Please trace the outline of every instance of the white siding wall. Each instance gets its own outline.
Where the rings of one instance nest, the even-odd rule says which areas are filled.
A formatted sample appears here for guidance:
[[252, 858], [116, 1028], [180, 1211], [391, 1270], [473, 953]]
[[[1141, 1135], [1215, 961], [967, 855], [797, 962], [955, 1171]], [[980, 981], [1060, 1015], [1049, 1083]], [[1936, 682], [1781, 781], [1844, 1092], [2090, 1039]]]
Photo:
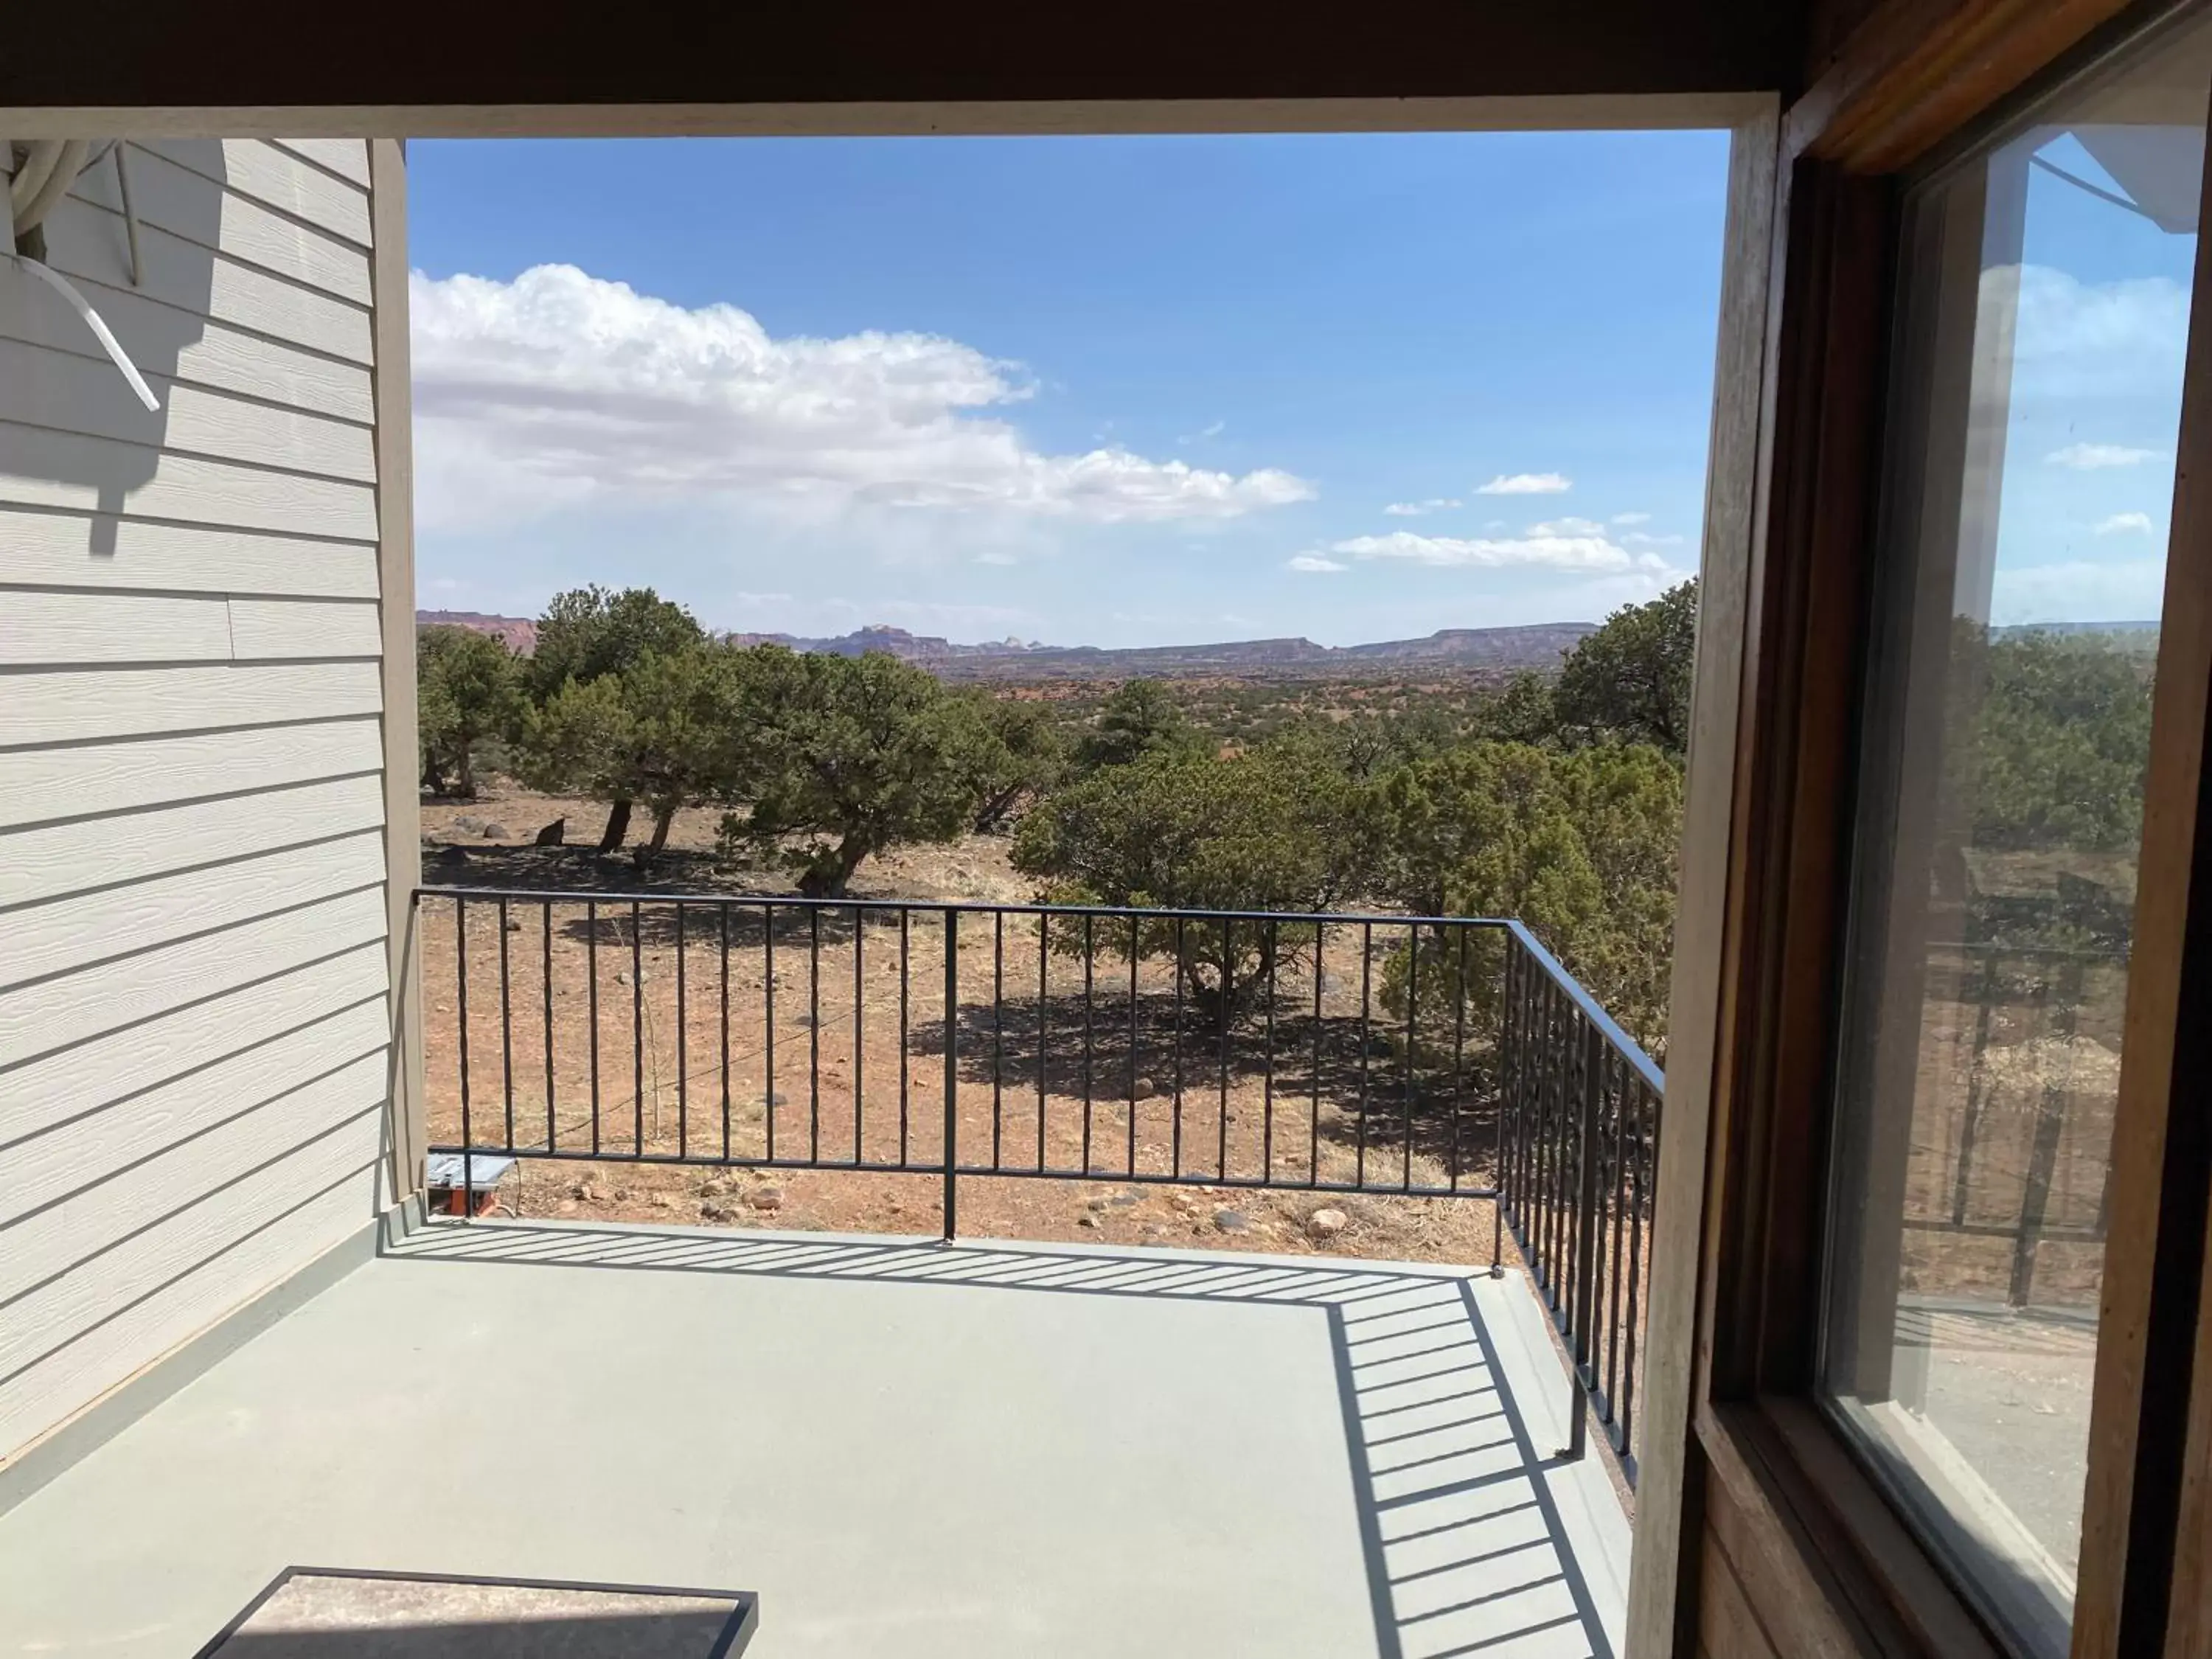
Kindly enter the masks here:
[[131, 287], [113, 164], [97, 165], [47, 222], [49, 256], [105, 316], [161, 400], [148, 414], [58, 295], [0, 263], [0, 1461], [371, 1219], [389, 1065], [368, 166], [364, 143], [171, 141], [129, 151], [143, 285]]

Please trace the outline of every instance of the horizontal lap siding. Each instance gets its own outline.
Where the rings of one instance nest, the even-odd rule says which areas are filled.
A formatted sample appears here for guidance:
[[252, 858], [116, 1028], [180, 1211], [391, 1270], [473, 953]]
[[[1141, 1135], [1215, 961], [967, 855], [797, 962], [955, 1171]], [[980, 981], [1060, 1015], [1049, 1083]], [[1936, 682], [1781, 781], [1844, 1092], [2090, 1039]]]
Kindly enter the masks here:
[[[130, 341], [132, 358], [143, 373], [152, 368], [169, 385], [229, 393], [369, 428], [374, 422], [374, 380], [366, 363], [212, 320], [198, 312], [167, 304], [125, 285], [128, 277], [111, 271], [107, 282], [81, 267], [70, 276], [119, 339]], [[20, 307], [7, 318], [5, 338], [65, 358], [106, 366], [104, 350], [71, 309], [58, 305]], [[50, 248], [58, 268], [75, 262]], [[126, 419], [140, 407], [134, 402], [117, 410]]]
[[138, 737], [234, 726], [279, 725], [303, 720], [377, 714], [381, 702], [378, 666], [374, 662], [337, 661], [149, 668], [57, 669], [39, 674], [9, 674], [0, 704], [0, 749], [46, 743]]
[[[125, 515], [280, 533], [330, 536], [373, 544], [377, 536], [374, 489], [366, 483], [280, 471], [268, 465], [225, 459], [0, 418], [0, 505]], [[119, 377], [111, 390], [123, 391]]]
[[[240, 856], [381, 826], [381, 785], [374, 775], [129, 811], [14, 831], [0, 842], [0, 900], [10, 936], [19, 924], [35, 927], [37, 915], [82, 891], [119, 896], [126, 888], [173, 869], [215, 869]], [[15, 979], [13, 957], [0, 968], [0, 984]]]
[[143, 264], [133, 283], [113, 161], [93, 167], [46, 223], [49, 257], [99, 310], [154, 389], [161, 408], [143, 410], [78, 318], [25, 272], [0, 266], [0, 1461], [369, 1221], [390, 1068], [368, 164], [362, 143], [177, 140], [132, 145], [126, 156]]
[[[224, 1103], [238, 1109], [153, 1154], [108, 1172], [86, 1191], [58, 1200], [20, 1218], [12, 1230], [14, 1248], [0, 1259], [0, 1323], [7, 1323], [6, 1310], [73, 1267], [113, 1252], [136, 1234], [244, 1174], [283, 1157], [289, 1150], [380, 1106], [386, 1079], [383, 1054], [368, 1052], [266, 1100]], [[322, 1064], [326, 1057], [317, 1053], [302, 1063]]]
[[244, 661], [377, 657], [380, 652], [376, 605], [366, 600], [274, 600], [235, 597], [190, 597], [123, 592], [15, 592], [0, 608], [0, 669], [24, 666]]
[[328, 138], [272, 140], [274, 148], [302, 159], [366, 189], [370, 179], [365, 148], [356, 140]]
[[[0, 1005], [13, 988], [61, 975], [322, 898], [364, 888], [380, 889], [384, 876], [381, 826], [372, 823], [368, 829], [147, 879], [137, 879], [49, 903], [25, 907], [9, 915], [7, 960], [0, 965]], [[331, 817], [340, 822], [339, 803], [332, 802]]]
[[[140, 230], [141, 281], [135, 293], [185, 314], [186, 321], [205, 317], [212, 325], [289, 345], [367, 369], [373, 364], [369, 310], [344, 299], [217, 254], [211, 260], [205, 248], [186, 239], [143, 223]], [[110, 293], [134, 291], [129, 277], [127, 228], [123, 216], [79, 204], [71, 198], [47, 222], [50, 264], [81, 285], [95, 305]], [[135, 356], [145, 342], [135, 337], [124, 339]]]
[[80, 1195], [96, 1197], [110, 1180], [131, 1168], [156, 1168], [165, 1155], [245, 1115], [302, 1089], [328, 1073], [367, 1063], [384, 1066], [386, 1017], [381, 1002], [373, 998], [356, 1002], [271, 1036], [259, 1036], [224, 1057], [137, 1092], [18, 1145], [9, 1152], [0, 1182], [0, 1225], [8, 1225]]
[[259, 915], [256, 919], [0, 993], [0, 1068], [115, 1036], [157, 1016], [238, 988], [263, 983], [385, 936], [381, 891], [373, 888]]
[[65, 818], [100, 817], [112, 826], [128, 822], [116, 816], [150, 802], [184, 801], [212, 784], [230, 794], [244, 794], [378, 770], [381, 759], [379, 720], [371, 716], [299, 725], [230, 730], [56, 748], [0, 750], [0, 831]]
[[133, 1026], [130, 1041], [63, 1050], [0, 1074], [0, 1158], [12, 1167], [23, 1144], [43, 1133], [64, 1132], [78, 1120], [123, 1103], [130, 1097], [229, 1059], [257, 1044], [386, 994], [388, 972], [382, 945], [355, 949], [301, 969]]
[[125, 518], [113, 509], [92, 514], [14, 509], [0, 505], [0, 583], [138, 591], [375, 599], [378, 596], [376, 550], [371, 542], [317, 540], [246, 531], [237, 526], [181, 525]]
[[90, 1262], [62, 1283], [79, 1294], [42, 1295], [36, 1305], [8, 1310], [19, 1328], [76, 1329], [58, 1346], [29, 1349], [10, 1370], [0, 1372], [0, 1443], [21, 1447], [360, 1230], [368, 1218], [376, 1155], [375, 1123], [367, 1116], [347, 1127], [349, 1133], [298, 1153], [283, 1165], [216, 1190], [188, 1214], [145, 1235], [147, 1244], [123, 1259]]
[[[223, 390], [209, 390], [161, 370], [141, 370], [160, 403], [157, 410], [148, 410], [134, 398], [117, 398], [118, 372], [105, 357], [78, 355], [21, 340], [0, 339], [0, 385], [8, 385], [9, 403], [34, 410], [42, 427], [254, 465], [274, 463], [291, 471], [373, 486], [372, 427]], [[291, 388], [270, 382], [263, 392], [283, 394]]]

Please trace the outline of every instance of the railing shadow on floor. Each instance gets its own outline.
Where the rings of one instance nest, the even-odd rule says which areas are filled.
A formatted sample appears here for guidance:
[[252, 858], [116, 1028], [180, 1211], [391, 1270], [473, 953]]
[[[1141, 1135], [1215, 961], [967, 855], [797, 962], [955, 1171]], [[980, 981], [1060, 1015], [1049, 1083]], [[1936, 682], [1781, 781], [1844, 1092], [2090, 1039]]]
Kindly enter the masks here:
[[583, 1224], [430, 1221], [386, 1243], [382, 1254], [413, 1260], [975, 1286], [1030, 1291], [1304, 1307], [1321, 1312], [1328, 1325], [1380, 1659], [1451, 1659], [1501, 1650], [1569, 1659], [1613, 1659], [1613, 1650], [1545, 1474], [1560, 1460], [1539, 1455], [1469, 1280], [1455, 1273], [1340, 1264], [1311, 1267], [1033, 1245], [859, 1240], [601, 1228]]

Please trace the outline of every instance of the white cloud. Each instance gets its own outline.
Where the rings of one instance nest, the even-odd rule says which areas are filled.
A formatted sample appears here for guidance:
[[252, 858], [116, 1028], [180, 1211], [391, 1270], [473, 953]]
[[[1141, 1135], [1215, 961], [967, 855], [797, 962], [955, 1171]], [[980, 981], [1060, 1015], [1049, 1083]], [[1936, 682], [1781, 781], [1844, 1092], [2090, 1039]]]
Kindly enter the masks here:
[[2139, 511], [2119, 513], [2106, 518], [2095, 526], [2094, 533], [2100, 536], [2129, 533], [2150, 534], [2154, 531], [2154, 522], [2148, 514]]
[[2178, 401], [2191, 298], [2185, 285], [2166, 277], [2132, 278], [2089, 284], [2057, 268], [2025, 264], [1990, 269], [1983, 276], [1984, 303], [2002, 301], [2016, 279], [2017, 317], [2014, 334], [2012, 400], [2015, 407], [2102, 397], [2153, 400], [2160, 406]]
[[1680, 534], [1653, 534], [1631, 530], [1620, 538], [1625, 545], [1651, 547], [1681, 545], [1686, 538]]
[[1409, 502], [1394, 502], [1384, 507], [1382, 512], [1387, 516], [1414, 517], [1437, 511], [1459, 507], [1463, 503], [1457, 498], [1429, 498], [1422, 501]]
[[1994, 584], [1990, 618], [1996, 624], [2145, 621], [2160, 617], [2165, 575], [2165, 560], [2155, 558], [2063, 562], [2027, 567], [1999, 567]]
[[1209, 440], [1221, 434], [1225, 428], [1225, 421], [1218, 418], [1195, 433], [1184, 434], [1177, 438], [1178, 444], [1187, 445], [1193, 442]]
[[849, 605], [854, 613], [865, 613], [878, 618], [889, 618], [957, 634], [963, 630], [976, 634], [1018, 623], [1035, 623], [1034, 615], [1020, 608], [983, 605], [894, 600]]
[[1328, 552], [1362, 560], [1400, 560], [1437, 567], [1495, 568], [1534, 568], [1591, 573], [1665, 570], [1664, 562], [1650, 554], [1634, 554], [1602, 536], [1536, 533], [1553, 527], [1539, 526], [1526, 537], [1470, 538], [1425, 536], [1402, 531], [1379, 536], [1364, 536], [1331, 544]]
[[714, 595], [712, 626], [737, 631], [786, 632], [808, 636], [842, 635], [863, 626], [888, 624], [959, 640], [1005, 637], [1012, 632], [1028, 636], [1038, 631], [1042, 618], [1020, 608], [981, 604], [944, 603], [874, 594], [859, 600], [844, 595], [818, 596], [731, 590]]
[[1341, 573], [1350, 568], [1342, 562], [1314, 554], [1300, 554], [1286, 561], [1286, 568], [1293, 571], [1309, 574]]
[[2078, 471], [2091, 471], [2135, 466], [2160, 458], [2163, 453], [2154, 449], [2104, 443], [2075, 442], [2045, 455], [2044, 464]]
[[1577, 517], [1565, 517], [1559, 520], [1530, 526], [1527, 533], [1533, 538], [1571, 538], [1604, 537], [1605, 526], [1590, 520]]
[[805, 520], [856, 507], [992, 510], [1014, 517], [1105, 523], [1224, 519], [1313, 497], [1310, 483], [1275, 468], [1235, 474], [1146, 458], [1118, 446], [1057, 456], [1031, 449], [1012, 423], [989, 414], [1031, 395], [1018, 368], [958, 342], [929, 335], [863, 332], [835, 338], [773, 337], [751, 314], [726, 303], [688, 309], [566, 265], [539, 265], [507, 282], [467, 276], [410, 279], [418, 509], [427, 526], [521, 522], [600, 499], [736, 501]]
[[854, 626], [890, 623], [963, 638], [998, 632], [1012, 624], [1035, 623], [1033, 615], [1018, 608], [986, 605], [875, 599], [861, 602], [838, 596], [821, 602], [813, 610], [841, 616], [848, 630]]
[[1571, 489], [1571, 479], [1558, 472], [1497, 475], [1489, 482], [1478, 487], [1476, 493], [1487, 495], [1564, 494]]
[[1649, 522], [1653, 515], [1649, 512], [1633, 511], [1613, 514], [1610, 522], [1616, 526], [1638, 526]]

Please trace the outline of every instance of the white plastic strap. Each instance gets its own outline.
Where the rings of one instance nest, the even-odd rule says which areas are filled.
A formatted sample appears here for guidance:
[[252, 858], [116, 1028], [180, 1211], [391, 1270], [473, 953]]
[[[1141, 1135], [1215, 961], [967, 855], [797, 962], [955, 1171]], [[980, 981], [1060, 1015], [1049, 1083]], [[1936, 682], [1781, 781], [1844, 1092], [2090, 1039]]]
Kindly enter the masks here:
[[148, 411], [158, 410], [158, 400], [100, 316], [71, 283], [41, 261], [25, 255], [12, 255], [18, 264], [35, 274], [64, 298], [88, 327]]

